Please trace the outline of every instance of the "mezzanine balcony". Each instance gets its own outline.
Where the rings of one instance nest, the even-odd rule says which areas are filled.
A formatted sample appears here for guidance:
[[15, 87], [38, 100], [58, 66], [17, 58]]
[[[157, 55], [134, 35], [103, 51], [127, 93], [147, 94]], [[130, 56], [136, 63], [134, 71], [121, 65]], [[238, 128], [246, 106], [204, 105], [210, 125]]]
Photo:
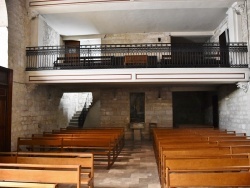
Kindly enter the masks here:
[[248, 57], [248, 52], [246, 43], [229, 43], [225, 46], [220, 46], [219, 43], [189, 44], [152, 43], [146, 43], [144, 44], [111, 44], [91, 45], [69, 46], [49, 46], [27, 47], [26, 51], [27, 61], [26, 71], [52, 70], [87, 69], [113, 69], [136, 68], [209, 68], [214, 67], [221, 68], [219, 67], [228, 68], [249, 68]]

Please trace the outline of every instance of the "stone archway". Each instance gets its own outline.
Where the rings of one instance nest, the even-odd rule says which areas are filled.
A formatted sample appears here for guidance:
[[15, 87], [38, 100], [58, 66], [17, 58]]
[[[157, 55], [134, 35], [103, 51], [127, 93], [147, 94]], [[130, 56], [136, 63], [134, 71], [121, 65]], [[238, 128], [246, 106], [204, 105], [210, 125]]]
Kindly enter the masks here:
[[1, 56], [0, 66], [8, 68], [8, 20], [7, 9], [5, 0], [0, 0], [0, 58]]

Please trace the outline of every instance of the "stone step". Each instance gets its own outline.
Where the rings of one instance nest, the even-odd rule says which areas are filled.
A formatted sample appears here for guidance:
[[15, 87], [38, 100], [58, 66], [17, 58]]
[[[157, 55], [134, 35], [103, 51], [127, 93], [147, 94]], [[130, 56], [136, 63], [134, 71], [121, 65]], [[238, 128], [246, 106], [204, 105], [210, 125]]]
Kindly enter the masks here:
[[[81, 114], [81, 111], [76, 111], [74, 115], [72, 117], [69, 122], [69, 125], [67, 126], [74, 127], [78, 127], [78, 120]], [[87, 108], [87, 112], [89, 109], [89, 108]], [[90, 107], [91, 103], [89, 106]]]
[[70, 122], [78, 122], [78, 119], [71, 119]]
[[78, 122], [71, 122], [70, 121], [69, 126], [73, 126], [77, 127], [78, 126]]

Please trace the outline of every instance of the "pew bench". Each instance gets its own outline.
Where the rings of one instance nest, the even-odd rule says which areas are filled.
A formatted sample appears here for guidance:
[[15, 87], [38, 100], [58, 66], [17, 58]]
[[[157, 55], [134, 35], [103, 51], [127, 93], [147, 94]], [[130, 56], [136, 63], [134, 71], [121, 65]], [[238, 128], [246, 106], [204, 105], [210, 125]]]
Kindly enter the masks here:
[[248, 166], [250, 165], [250, 161], [249, 154], [244, 154], [246, 155], [230, 155], [212, 156], [208, 156], [205, 158], [175, 158], [177, 159], [171, 158], [165, 158], [164, 160], [163, 167], [163, 171], [161, 175], [161, 184], [164, 185], [166, 184], [166, 178], [165, 180], [166, 174], [166, 168], [170, 169], [171, 170], [194, 170], [192, 169], [200, 170], [205, 169], [216, 168], [224, 166]]
[[81, 152], [82, 151], [89, 152], [93, 153], [95, 158], [102, 156], [106, 156], [107, 158], [107, 169], [110, 169], [111, 167], [114, 163], [116, 159], [118, 154], [116, 151], [116, 145], [113, 144], [110, 140], [111, 139], [99, 139], [101, 140], [95, 139], [66, 139], [64, 138], [62, 143], [62, 147], [64, 151], [77, 151]]
[[89, 153], [83, 153], [85, 154], [77, 153], [47, 153], [43, 152], [39, 153], [33, 152], [1, 152], [0, 155], [0, 163], [7, 163], [28, 164], [38, 164], [43, 165], [41, 164], [50, 165], [81, 165], [81, 176], [82, 174], [81, 183], [82, 185], [86, 185], [90, 188], [94, 188], [94, 166], [93, 168], [94, 163], [93, 154]]
[[226, 167], [214, 168], [209, 169], [199, 170], [172, 170], [167, 168], [166, 173], [166, 188], [177, 187], [249, 187], [250, 185], [250, 166], [235, 166], [231, 167], [230, 166]]
[[0, 187], [6, 187], [4, 188], [10, 187], [15, 188], [19, 187], [17, 188], [56, 188], [57, 186], [57, 184], [45, 183], [39, 183], [23, 182], [18, 182], [4, 181], [0, 181]]
[[17, 150], [18, 152], [23, 151], [48, 152], [82, 152], [93, 153], [95, 158], [97, 157], [95, 156], [103, 156], [107, 157], [107, 169], [110, 169], [113, 164], [118, 156], [117, 145], [114, 144], [109, 138], [105, 139], [101, 139], [87, 138], [88, 139], [80, 138], [27, 138], [18, 138]]
[[45, 184], [47, 183], [56, 185], [61, 184], [75, 184], [77, 188], [81, 188], [81, 165], [53, 165], [27, 164], [7, 163], [0, 163], [0, 183], [3, 182], [15, 182], [20, 183], [18, 182], [27, 183], [40, 183]]

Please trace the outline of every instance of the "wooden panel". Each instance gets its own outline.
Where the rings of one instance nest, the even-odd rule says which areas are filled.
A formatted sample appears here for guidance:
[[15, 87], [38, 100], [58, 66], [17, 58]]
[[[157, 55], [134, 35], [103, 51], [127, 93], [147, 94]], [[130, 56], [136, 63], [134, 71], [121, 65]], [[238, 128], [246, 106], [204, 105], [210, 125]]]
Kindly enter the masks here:
[[4, 78], [0, 78], [0, 151], [10, 151], [11, 149], [11, 126], [12, 98], [12, 94], [13, 74], [13, 70], [1, 67], [0, 68], [0, 77], [4, 75]]
[[125, 58], [124, 64], [135, 63], [142, 63], [146, 64], [147, 62], [147, 55], [126, 55]]
[[80, 61], [80, 41], [73, 41], [69, 40], [71, 41], [65, 41], [65, 63], [79, 63]]

